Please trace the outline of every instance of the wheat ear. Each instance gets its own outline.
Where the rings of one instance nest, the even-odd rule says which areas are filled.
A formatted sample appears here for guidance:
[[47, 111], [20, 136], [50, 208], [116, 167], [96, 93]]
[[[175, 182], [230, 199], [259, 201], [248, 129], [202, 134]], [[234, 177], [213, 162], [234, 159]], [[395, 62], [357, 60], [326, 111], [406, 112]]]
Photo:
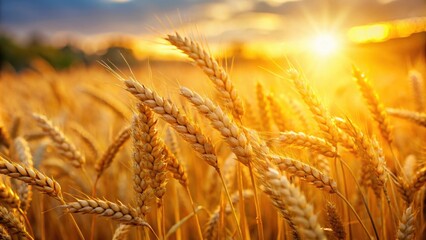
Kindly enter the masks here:
[[327, 219], [330, 225], [334, 235], [336, 239], [342, 240], [346, 239], [346, 234], [341, 218], [338, 213], [336, 207], [333, 203], [327, 201], [326, 208]]
[[323, 190], [330, 193], [334, 193], [338, 191], [337, 187], [337, 183], [332, 179], [324, 174], [320, 171], [313, 167], [309, 165], [294, 159], [287, 157], [280, 156], [270, 154], [272, 155], [268, 155], [268, 159], [273, 163], [277, 165], [280, 170], [293, 174]]
[[163, 158], [164, 144], [161, 144], [156, 128], [156, 121], [151, 110], [143, 104], [139, 104], [137, 106], [139, 114], [134, 123], [133, 132], [134, 141], [139, 137], [141, 148], [137, 148], [139, 156], [138, 157], [142, 160], [139, 164], [143, 171], [147, 171], [149, 178], [148, 184], [149, 183], [154, 192], [154, 194], [158, 200], [161, 200], [166, 191], [165, 187], [166, 187], [167, 164]]
[[297, 147], [306, 148], [310, 150], [328, 157], [333, 158], [337, 156], [336, 149], [329, 143], [325, 140], [316, 136], [308, 135], [302, 132], [286, 131], [288, 132], [280, 132], [277, 141], [284, 145], [296, 146]]
[[88, 131], [78, 124], [77, 123], [73, 123], [72, 125], [71, 123], [71, 128], [80, 138], [83, 142], [88, 148], [90, 152], [93, 159], [98, 159], [99, 149], [98, 143], [92, 134], [88, 132]]
[[253, 153], [247, 139], [246, 135], [234, 121], [224, 113], [220, 107], [215, 105], [210, 99], [202, 97], [198, 94], [185, 87], [181, 87], [180, 91], [182, 95], [186, 98], [198, 109], [200, 113], [207, 117], [211, 122], [214, 128], [218, 130], [225, 139], [240, 162], [246, 165], [250, 162], [250, 159]]
[[415, 193], [416, 192], [420, 190], [426, 183], [426, 167], [423, 167], [423, 168], [416, 172], [415, 176], [414, 176], [412, 181], [408, 188], [409, 189]]
[[[221, 210], [221, 206], [218, 206], [212, 214], [211, 214], [209, 219], [204, 228], [204, 232], [203, 237], [207, 240], [211, 240], [218, 239], [218, 224], [220, 217]], [[240, 197], [239, 192], [235, 192], [237, 193], [233, 193], [231, 197], [233, 206], [234, 205], [239, 203]], [[243, 190], [242, 193], [243, 198], [248, 198], [253, 196], [253, 192], [250, 190]], [[229, 214], [232, 212], [230, 206], [225, 205], [225, 211], [224, 209], [225, 214]]]
[[355, 67], [353, 67], [353, 76], [358, 85], [363, 96], [374, 119], [378, 124], [379, 129], [381, 134], [386, 141], [391, 145], [393, 138], [392, 140], [391, 126], [389, 122], [389, 119], [385, 110], [377, 94], [366, 77], [365, 74]]
[[105, 217], [110, 218], [124, 224], [142, 226], [149, 226], [149, 224], [139, 217], [136, 209], [125, 205], [121, 203], [114, 203], [109, 201], [90, 198], [88, 199], [84, 199], [73, 202], [66, 203], [66, 204], [61, 206], [66, 209], [67, 209], [72, 213], [93, 214]]
[[186, 141], [191, 144], [194, 150], [201, 155], [204, 160], [210, 165], [216, 169], [218, 169], [217, 157], [214, 151], [214, 147], [208, 138], [203, 134], [198, 126], [190, 122], [188, 118], [184, 114], [180, 113], [176, 105], [175, 105], [170, 101], [163, 98], [153, 91], [147, 88], [143, 85], [133, 80], [126, 80], [125, 83], [127, 90], [131, 93], [140, 101], [150, 108], [156, 113], [158, 114], [176, 130], [182, 137]]
[[145, 144], [143, 140], [144, 135], [146, 135], [146, 124], [144, 124], [142, 118], [146, 118], [146, 116], [138, 114], [133, 117], [132, 128], [131, 134], [133, 142], [133, 159], [134, 163], [133, 165], [134, 173], [133, 182], [134, 182], [133, 186], [136, 193], [136, 198], [138, 214], [143, 217], [149, 213], [151, 209], [151, 204], [154, 197], [152, 188], [150, 186], [150, 174], [145, 167], [148, 163], [146, 161], [146, 149]]
[[395, 239], [402, 240], [414, 239], [415, 233], [415, 224], [416, 226], [415, 217], [415, 213], [412, 206], [409, 206], [405, 211], [403, 214], [401, 219], [399, 223], [398, 231]]
[[426, 103], [425, 105], [424, 87], [424, 83], [423, 78], [420, 72], [413, 70], [412, 69], [409, 73], [409, 77], [410, 79], [414, 98], [416, 106], [416, 110], [419, 112], [424, 112]]
[[10, 162], [0, 156], [0, 173], [22, 181], [30, 185], [33, 185], [36, 189], [57, 199], [62, 202], [62, 197], [61, 188], [58, 182], [46, 176], [35, 169], [23, 166], [19, 164]]
[[164, 158], [167, 164], [167, 170], [172, 173], [174, 179], [176, 179], [183, 187], [187, 187], [188, 185], [188, 177], [186, 172], [183, 166], [178, 160], [177, 158], [172, 152], [169, 148], [164, 142], [160, 141], [160, 143], [162, 146]]
[[257, 82], [256, 87], [256, 95], [258, 107], [258, 110], [261, 117], [261, 124], [262, 124], [260, 129], [264, 131], [271, 131], [271, 119], [272, 121], [270, 105], [268, 100], [267, 99], [267, 95], [263, 86], [260, 82]]
[[[27, 141], [22, 137], [17, 137], [14, 141], [14, 148], [17, 156], [17, 160], [18, 160], [25, 166], [32, 168], [33, 166], [33, 161], [29, 146]], [[18, 185], [18, 193], [21, 200], [21, 207], [24, 212], [26, 212], [30, 206], [32, 199], [32, 187], [25, 183], [21, 183], [23, 184]]]
[[18, 195], [13, 190], [13, 189], [7, 186], [3, 183], [0, 183], [0, 202], [1, 202], [12, 208], [19, 208], [20, 206], [20, 199]]
[[368, 138], [359, 128], [349, 121], [345, 121], [336, 117], [335, 122], [339, 127], [341, 129], [352, 138], [356, 146], [357, 153], [363, 162], [366, 163], [365, 167], [369, 167], [369, 170], [365, 169], [364, 172], [372, 171], [376, 177], [376, 181], [378, 187], [383, 187], [385, 183], [387, 177], [385, 169], [386, 167], [383, 151], [378, 142], [374, 139]]
[[266, 171], [262, 170], [257, 172], [260, 177], [262, 186], [263, 186], [265, 193], [269, 195], [275, 206], [286, 219], [289, 215], [292, 225], [293, 223], [300, 234], [307, 239], [326, 239], [325, 235], [317, 220], [317, 216], [313, 212], [313, 207], [307, 202], [305, 197], [298, 188], [291, 184], [286, 177], [273, 168], [270, 168]]
[[271, 93], [272, 94], [268, 94], [267, 98], [270, 108], [271, 115], [274, 122], [278, 129], [282, 132], [294, 128], [293, 124], [289, 119], [289, 118], [286, 113], [282, 108], [281, 104], [277, 101], [277, 98]]
[[0, 224], [5, 227], [6, 231], [12, 236], [18, 237], [16, 238], [20, 240], [29, 239], [33, 239], [25, 229], [25, 227], [16, 217], [16, 216], [3, 206], [0, 206]]
[[192, 59], [204, 72], [208, 76], [215, 86], [219, 93], [223, 102], [226, 108], [230, 110], [235, 118], [241, 120], [244, 113], [243, 103], [234, 87], [230, 78], [224, 68], [219, 65], [217, 61], [213, 58], [197, 43], [193, 41], [188, 38], [183, 38], [177, 33], [174, 35], [168, 35], [166, 39], [172, 44], [182, 51]]
[[12, 240], [11, 236], [9, 234], [2, 225], [1, 227], [0, 225], [0, 240]]
[[128, 233], [131, 228], [131, 225], [121, 224], [116, 228], [112, 239], [115, 240], [123, 240], [127, 239]]
[[130, 136], [130, 127], [126, 126], [119, 132], [113, 141], [108, 147], [100, 159], [98, 159], [97, 163], [96, 161], [95, 168], [98, 174], [98, 179], [106, 169], [110, 166], [114, 159], [117, 154], [129, 138]]
[[59, 153], [65, 158], [71, 161], [74, 167], [79, 168], [85, 163], [85, 159], [72, 143], [68, 140], [62, 132], [56, 127], [43, 115], [34, 113], [33, 117], [37, 122], [38, 126], [50, 137]]
[[328, 112], [318, 99], [314, 92], [302, 77], [298, 71], [294, 69], [289, 69], [288, 74], [302, 98], [305, 103], [309, 108], [312, 114], [326, 140], [327, 140], [333, 144], [337, 143], [340, 138], [338, 130], [334, 123], [331, 120], [331, 118]]
[[9, 148], [11, 144], [11, 140], [8, 132], [6, 128], [3, 124], [4, 123], [0, 122], [0, 146], [3, 145], [7, 148]]
[[386, 110], [389, 115], [399, 118], [404, 119], [423, 127], [426, 127], [426, 113], [420, 112], [416, 112], [403, 109], [399, 109], [387, 108]]
[[89, 96], [96, 101], [107, 107], [113, 111], [116, 115], [121, 117], [123, 119], [127, 119], [128, 113], [128, 109], [122, 104], [121, 104], [116, 100], [105, 94], [101, 91], [95, 89], [83, 88], [82, 87], [81, 91]]

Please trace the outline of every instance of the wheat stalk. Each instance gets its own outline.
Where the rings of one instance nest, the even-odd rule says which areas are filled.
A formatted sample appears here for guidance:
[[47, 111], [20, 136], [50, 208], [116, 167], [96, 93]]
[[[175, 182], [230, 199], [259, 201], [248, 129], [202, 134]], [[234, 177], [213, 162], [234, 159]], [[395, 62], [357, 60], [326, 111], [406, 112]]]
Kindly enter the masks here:
[[183, 38], [177, 33], [174, 35], [168, 35], [166, 39], [172, 44], [182, 51], [192, 59], [204, 72], [208, 76], [215, 86], [218, 91], [225, 106], [228, 110], [232, 111], [233, 116], [237, 119], [241, 120], [244, 113], [243, 103], [234, 87], [230, 78], [226, 71], [219, 65], [217, 61], [213, 58], [197, 43], [193, 41], [188, 38]]
[[74, 167], [79, 168], [85, 163], [85, 159], [72, 143], [68, 140], [62, 132], [57, 128], [44, 116], [40, 114], [33, 113], [33, 117], [37, 122], [38, 126], [51, 138], [56, 148], [61, 155], [65, 158], [71, 161]]

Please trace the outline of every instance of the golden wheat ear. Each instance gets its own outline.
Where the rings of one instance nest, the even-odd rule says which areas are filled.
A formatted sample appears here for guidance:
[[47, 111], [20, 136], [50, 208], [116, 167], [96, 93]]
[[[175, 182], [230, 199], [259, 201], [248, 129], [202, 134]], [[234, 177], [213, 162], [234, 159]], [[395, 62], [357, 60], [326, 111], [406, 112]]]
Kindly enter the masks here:
[[366, 102], [372, 116], [377, 123], [381, 134], [384, 139], [390, 144], [391, 144], [393, 140], [392, 133], [392, 128], [389, 121], [389, 118], [383, 105], [380, 101], [379, 97], [364, 73], [354, 66], [353, 67], [353, 76], [355, 80], [359, 87], [364, 99]]
[[40, 128], [50, 137], [53, 142], [55, 147], [58, 151], [60, 155], [71, 162], [74, 167], [79, 168], [85, 163], [85, 158], [70, 141], [65, 136], [59, 128], [55, 127], [51, 121], [47, 119], [47, 117], [43, 115], [34, 113], [33, 116], [34, 119], [37, 123]]
[[165, 39], [183, 52], [194, 61], [196, 65], [200, 67], [213, 83], [215, 87], [218, 91], [225, 108], [226, 109], [231, 111], [233, 116], [238, 120], [241, 120], [244, 113], [243, 103], [236, 90], [228, 74], [223, 67], [219, 65], [217, 61], [208, 54], [199, 44], [192, 40], [188, 38], [183, 38], [177, 33], [174, 35], [168, 35]]
[[33, 238], [26, 230], [24, 225], [14, 214], [4, 207], [0, 205], [0, 223], [10, 235], [11, 236], [15, 237], [18, 239], [33, 239]]
[[216, 155], [212, 144], [209, 138], [206, 137], [198, 126], [190, 121], [185, 115], [180, 112], [176, 105], [169, 100], [163, 98], [154, 91], [135, 81], [131, 80], [125, 80], [125, 84], [128, 91], [132, 94], [142, 103], [160, 116], [165, 121], [186, 141], [191, 144], [193, 148], [208, 164], [216, 169], [219, 169]]

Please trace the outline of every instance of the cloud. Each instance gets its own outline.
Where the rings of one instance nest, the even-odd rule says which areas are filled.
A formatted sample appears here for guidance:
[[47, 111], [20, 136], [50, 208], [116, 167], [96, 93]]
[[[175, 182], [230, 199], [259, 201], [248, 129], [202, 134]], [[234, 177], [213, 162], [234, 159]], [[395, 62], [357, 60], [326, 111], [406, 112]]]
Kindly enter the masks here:
[[[12, 1], [2, 1], [1, 14], [1, 21], [2, 27], [19, 34], [26, 34], [37, 31], [49, 34], [54, 34], [60, 32], [69, 32], [84, 35], [93, 35], [113, 32], [138, 35], [150, 33], [146, 26], [163, 29], [162, 23], [158, 19], [163, 19], [167, 27], [178, 27], [185, 24], [196, 25], [201, 29], [207, 28], [210, 36], [221, 39], [242, 38], [237, 36], [244, 34], [251, 36], [257, 33], [263, 37], [268, 36], [273, 37], [278, 34], [288, 36], [298, 32], [309, 31], [311, 25], [326, 25], [333, 21], [344, 27], [373, 22], [424, 15], [426, 8], [425, 0], [410, 0], [384, 1], [360, 0], [330, 0], [326, 2], [322, 0], [301, 0], [297, 1], [287, 0], [223, 0], [219, 1], [209, 0], [159, 0], [155, 1], [147, 0], [137, 1], [121, 0], [14, 0]], [[171, 19], [172, 24], [167, 23], [167, 18]]]

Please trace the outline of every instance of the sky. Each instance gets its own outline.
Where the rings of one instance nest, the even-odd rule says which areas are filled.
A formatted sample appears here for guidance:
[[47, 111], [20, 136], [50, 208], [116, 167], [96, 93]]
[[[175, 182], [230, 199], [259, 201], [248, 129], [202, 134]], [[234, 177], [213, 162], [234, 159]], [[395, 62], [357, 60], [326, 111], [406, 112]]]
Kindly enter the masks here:
[[141, 38], [172, 32], [176, 30], [185, 29], [191, 32], [195, 31], [204, 37], [210, 42], [244, 42], [253, 40], [262, 41], [279, 41], [283, 39], [290, 42], [295, 41], [302, 35], [317, 31], [341, 31], [352, 26], [376, 22], [415, 17], [426, 17], [426, 0], [289, 0], [221, 0], [217, 1], [209, 0], [98, 0], [1, 0], [0, 28], [20, 38], [39, 32], [51, 39], [60, 36], [74, 37], [80, 39], [94, 39], [113, 34], [118, 34]]

